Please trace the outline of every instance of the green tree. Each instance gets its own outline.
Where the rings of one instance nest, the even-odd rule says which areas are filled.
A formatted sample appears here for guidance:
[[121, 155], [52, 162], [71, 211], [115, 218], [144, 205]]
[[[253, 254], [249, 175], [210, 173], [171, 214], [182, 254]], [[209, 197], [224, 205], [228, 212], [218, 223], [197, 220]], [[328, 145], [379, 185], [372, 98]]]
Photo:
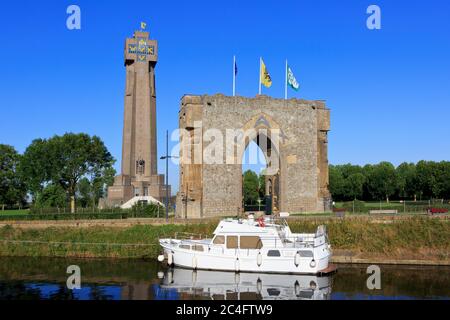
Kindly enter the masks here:
[[420, 191], [420, 198], [424, 197], [429, 199], [433, 198], [434, 194], [438, 192], [437, 188], [436, 179], [436, 174], [437, 168], [434, 162], [430, 161], [419, 161], [416, 166], [417, 179], [417, 183]]
[[332, 164], [329, 168], [329, 188], [332, 195], [333, 199], [338, 200], [353, 200], [356, 198], [362, 198], [363, 195], [364, 185], [366, 179], [363, 174], [363, 170], [360, 166], [348, 164], [339, 165], [333, 166]]
[[99, 199], [107, 196], [107, 187], [113, 185], [114, 181], [114, 178], [116, 174], [116, 171], [112, 166], [105, 168], [101, 175], [97, 176], [94, 177], [91, 182], [92, 186], [93, 195], [93, 199], [94, 205], [98, 205]]
[[440, 182], [442, 184], [441, 189], [442, 191], [441, 198], [446, 199], [450, 199], [450, 162], [446, 161], [444, 161], [440, 163], [441, 169]]
[[331, 194], [333, 199], [338, 201], [343, 200], [344, 200], [344, 188], [345, 180], [341, 170], [340, 166], [329, 165], [329, 190]]
[[412, 198], [416, 200], [418, 193], [416, 166], [414, 163], [408, 163], [404, 162], [396, 168], [397, 176], [398, 196], [401, 198]]
[[395, 167], [391, 163], [387, 162], [382, 162], [367, 169], [371, 170], [367, 173], [368, 189], [370, 193], [374, 199], [386, 199], [386, 202], [389, 202], [389, 198], [394, 194], [397, 188], [397, 177]]
[[256, 203], [259, 196], [259, 186], [258, 175], [254, 172], [250, 170], [248, 170], [244, 172], [243, 179], [243, 188], [244, 204], [248, 205], [249, 204], [254, 204]]
[[24, 204], [26, 195], [26, 187], [18, 171], [18, 167], [21, 157], [13, 147], [8, 145], [0, 144], [0, 205], [6, 205], [10, 206], [18, 204]]
[[258, 178], [259, 182], [259, 191], [258, 189], [259, 197], [260, 199], [264, 199], [265, 195], [266, 195], [265, 184], [266, 174], [265, 176], [265, 171], [263, 171], [259, 174]]
[[62, 136], [55, 136], [49, 139], [45, 140], [40, 139], [34, 140], [24, 153], [22, 169], [23, 174], [27, 176], [31, 190], [35, 193], [43, 189], [43, 186], [50, 183], [58, 184], [66, 191], [70, 198], [71, 208], [71, 212], [75, 212], [75, 205], [77, 186], [78, 182], [83, 178], [98, 179], [105, 176], [109, 171], [115, 161], [99, 137], [81, 133], [79, 134], [67, 133]]
[[349, 164], [345, 164], [343, 165], [339, 165], [339, 168], [344, 178], [347, 178], [352, 175], [355, 174], [359, 173], [363, 173], [363, 168], [361, 168], [361, 166]]
[[107, 196], [107, 187], [113, 184], [116, 172], [114, 168], [110, 166], [110, 168], [105, 169], [102, 175], [93, 177], [91, 181], [87, 177], [83, 177], [78, 183], [77, 188], [77, 195], [78, 203], [84, 208], [88, 207], [92, 207], [98, 205], [99, 199], [103, 197]]
[[450, 163], [445, 161], [440, 162], [435, 164], [435, 168], [434, 172], [435, 176], [435, 185], [433, 189], [433, 195], [435, 198], [439, 198], [443, 199], [446, 198], [448, 199], [450, 187]]
[[363, 189], [366, 178], [362, 173], [358, 172], [357, 173], [353, 173], [345, 179], [344, 186], [344, 190], [345, 197], [350, 199], [355, 200], [358, 198], [360, 199], [362, 198], [364, 189]]
[[417, 174], [417, 183], [422, 193], [425, 198], [447, 198], [450, 196], [449, 192], [450, 186], [450, 166], [449, 162], [443, 161], [438, 163], [431, 161], [419, 161], [416, 166]]
[[84, 177], [78, 182], [77, 189], [77, 200], [81, 207], [85, 208], [91, 206], [93, 206], [95, 200], [93, 190], [91, 183], [88, 178]]
[[50, 184], [45, 186], [42, 190], [37, 196], [35, 203], [35, 207], [40, 208], [65, 208], [67, 201], [67, 194], [65, 190], [61, 186], [57, 184]]
[[27, 188], [31, 195], [34, 203], [36, 200], [38, 195], [51, 180], [50, 174], [52, 165], [48, 157], [50, 154], [50, 145], [47, 140], [39, 139], [35, 139], [27, 148], [22, 157], [19, 166], [19, 171], [23, 181], [25, 181]]

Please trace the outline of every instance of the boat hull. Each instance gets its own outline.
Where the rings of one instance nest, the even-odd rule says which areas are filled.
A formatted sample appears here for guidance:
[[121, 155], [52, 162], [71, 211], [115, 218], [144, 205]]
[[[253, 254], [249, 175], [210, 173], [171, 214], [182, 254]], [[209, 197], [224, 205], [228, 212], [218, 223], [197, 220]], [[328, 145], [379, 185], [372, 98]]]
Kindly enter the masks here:
[[184, 268], [206, 270], [245, 272], [300, 274], [320, 274], [329, 267], [329, 262], [331, 255], [327, 248], [314, 248], [314, 257], [295, 257], [297, 251], [293, 250], [280, 250], [281, 256], [272, 257], [267, 255], [268, 250], [243, 250], [237, 249], [232, 252], [227, 252], [211, 249], [200, 252], [189, 250], [183, 250], [167, 241], [160, 241], [164, 254], [170, 264]]

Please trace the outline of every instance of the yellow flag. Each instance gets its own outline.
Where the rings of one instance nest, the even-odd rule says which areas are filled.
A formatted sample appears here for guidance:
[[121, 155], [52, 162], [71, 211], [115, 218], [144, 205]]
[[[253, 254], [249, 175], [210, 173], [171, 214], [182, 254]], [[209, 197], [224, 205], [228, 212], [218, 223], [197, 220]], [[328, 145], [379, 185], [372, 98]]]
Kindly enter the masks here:
[[260, 71], [260, 80], [263, 85], [268, 88], [271, 87], [272, 83], [272, 81], [269, 73], [262, 59], [261, 58], [260, 64], [261, 62]]
[[145, 22], [141, 22], [141, 29], [144, 30], [146, 29], [147, 24]]

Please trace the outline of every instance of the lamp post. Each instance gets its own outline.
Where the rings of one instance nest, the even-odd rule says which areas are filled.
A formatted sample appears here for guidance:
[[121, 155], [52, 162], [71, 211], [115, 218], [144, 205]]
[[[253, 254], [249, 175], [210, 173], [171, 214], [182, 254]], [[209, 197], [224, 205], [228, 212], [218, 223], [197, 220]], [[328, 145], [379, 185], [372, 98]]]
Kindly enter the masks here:
[[169, 213], [168, 214], [169, 208], [169, 199], [168, 180], [168, 162], [169, 158], [178, 158], [178, 156], [170, 156], [168, 153], [168, 130], [166, 130], [166, 153], [165, 155], [160, 157], [161, 160], [166, 160], [166, 176], [165, 174], [166, 181], [165, 185], [166, 191], [166, 197], [165, 201], [166, 211], [166, 222], [168, 221]]
[[259, 197], [257, 201], [258, 203], [258, 211], [262, 211], [259, 209], [261, 209], [261, 205], [262, 199], [260, 198]]

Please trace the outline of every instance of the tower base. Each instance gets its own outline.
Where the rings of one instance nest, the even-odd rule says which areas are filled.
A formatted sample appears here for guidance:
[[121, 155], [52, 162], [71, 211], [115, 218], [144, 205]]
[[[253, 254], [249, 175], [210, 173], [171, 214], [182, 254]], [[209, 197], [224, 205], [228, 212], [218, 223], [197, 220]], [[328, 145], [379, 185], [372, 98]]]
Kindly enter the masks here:
[[[108, 187], [108, 196], [100, 202], [99, 206], [102, 208], [119, 207], [135, 196], [151, 196], [160, 202], [165, 203], [166, 193], [166, 186], [164, 183], [164, 175], [154, 175], [134, 178], [129, 176], [121, 175], [115, 177], [113, 185]], [[169, 184], [168, 188], [169, 198], [171, 194], [171, 188]]]

